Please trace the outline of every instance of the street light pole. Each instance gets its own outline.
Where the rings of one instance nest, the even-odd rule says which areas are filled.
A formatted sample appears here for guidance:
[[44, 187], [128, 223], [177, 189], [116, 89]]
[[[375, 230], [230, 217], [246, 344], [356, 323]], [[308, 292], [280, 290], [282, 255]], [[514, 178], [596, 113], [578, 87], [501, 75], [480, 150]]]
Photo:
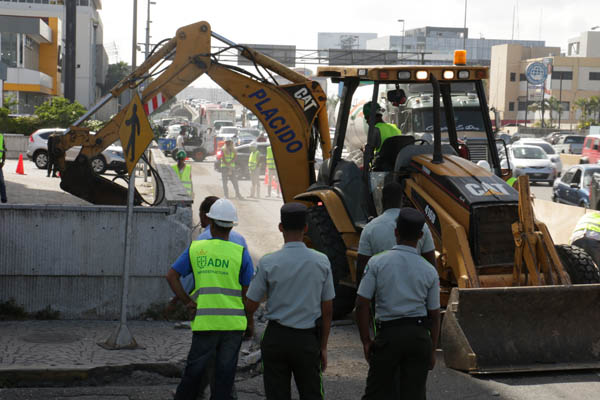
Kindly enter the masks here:
[[467, 37], [466, 28], [467, 10], [467, 0], [465, 0], [464, 18], [464, 22], [463, 39], [463, 50], [466, 50], [466, 35]]
[[405, 29], [405, 20], [403, 19], [397, 19], [399, 20], [397, 21], [402, 23], [402, 31], [401, 48], [400, 52], [401, 54], [401, 61], [403, 60], [404, 48]]
[[150, 11], [151, 5], [156, 5], [156, 2], [149, 0], [147, 2], [147, 13], [146, 30], [145, 51], [145, 58], [147, 59], [149, 55], [150, 49], [150, 23], [152, 22], [150, 18]]

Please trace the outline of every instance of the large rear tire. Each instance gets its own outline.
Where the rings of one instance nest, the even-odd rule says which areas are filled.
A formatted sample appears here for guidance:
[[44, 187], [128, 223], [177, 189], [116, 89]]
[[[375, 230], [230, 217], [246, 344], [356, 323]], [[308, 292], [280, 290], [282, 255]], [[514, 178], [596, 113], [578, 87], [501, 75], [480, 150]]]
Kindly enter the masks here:
[[333, 278], [336, 296], [333, 302], [333, 319], [342, 319], [353, 310], [355, 301], [356, 289], [345, 285], [340, 284], [340, 280], [349, 273], [346, 255], [346, 248], [341, 236], [337, 230], [324, 206], [316, 206], [310, 208], [308, 212], [308, 235], [312, 243], [314, 249], [323, 253], [327, 256], [331, 264]]
[[555, 248], [562, 263], [569, 275], [573, 284], [579, 284], [600, 283], [600, 273], [592, 258], [584, 249], [577, 246], [569, 245], [555, 245]]

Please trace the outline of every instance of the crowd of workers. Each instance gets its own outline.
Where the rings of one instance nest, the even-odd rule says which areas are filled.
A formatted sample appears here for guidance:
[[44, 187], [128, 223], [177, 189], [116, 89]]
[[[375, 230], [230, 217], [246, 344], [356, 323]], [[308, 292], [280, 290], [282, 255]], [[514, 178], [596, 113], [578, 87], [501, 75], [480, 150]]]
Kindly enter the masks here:
[[[204, 231], [177, 259], [167, 274], [167, 279], [176, 296], [193, 314], [191, 325], [193, 338], [184, 374], [175, 394], [175, 399], [194, 399], [210, 385], [212, 399], [235, 399], [234, 380], [239, 350], [244, 336], [254, 336], [254, 314], [261, 302], [266, 299], [265, 317], [269, 321], [261, 340], [264, 385], [267, 399], [291, 399], [291, 377], [293, 376], [301, 399], [324, 399], [322, 375], [327, 366], [327, 346], [332, 316], [332, 302], [335, 296], [332, 272], [328, 258], [323, 254], [306, 247], [302, 239], [307, 231], [307, 208], [303, 204], [292, 202], [281, 206], [278, 229], [282, 233], [284, 244], [282, 248], [261, 258], [255, 270], [244, 238], [231, 228], [238, 222], [236, 207], [228, 200], [210, 196], [203, 201], [200, 208], [200, 218]], [[439, 334], [439, 283], [435, 269], [421, 254], [429, 256], [431, 239], [421, 214], [413, 209], [399, 209], [398, 185], [390, 184], [384, 188], [383, 196], [387, 214], [392, 223], [373, 220], [365, 229], [365, 239], [361, 238], [361, 254], [368, 259], [358, 290], [356, 305], [357, 321], [366, 359], [370, 364], [364, 399], [378, 399], [397, 394], [413, 398], [424, 398], [427, 373], [435, 363], [434, 354]], [[387, 246], [388, 251], [378, 254], [370, 252]], [[377, 334], [372, 338], [372, 327]], [[372, 317], [371, 301], [375, 312]]]

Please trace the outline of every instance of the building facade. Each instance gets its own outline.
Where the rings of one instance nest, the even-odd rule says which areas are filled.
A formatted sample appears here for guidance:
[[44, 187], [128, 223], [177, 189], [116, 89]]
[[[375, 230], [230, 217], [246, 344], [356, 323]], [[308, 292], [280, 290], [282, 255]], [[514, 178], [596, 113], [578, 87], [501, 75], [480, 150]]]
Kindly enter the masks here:
[[[36, 108], [50, 97], [63, 95], [64, 79], [62, 72], [65, 43], [66, 12], [63, 0], [0, 0], [0, 52], [3, 62], [8, 65], [8, 76], [4, 86], [4, 97], [11, 96], [18, 104], [13, 112], [19, 114], [32, 114]], [[76, 100], [88, 109], [100, 96], [108, 65], [108, 57], [103, 46], [103, 27], [98, 11], [102, 7], [101, 0], [77, 0], [76, 43]]]
[[[499, 111], [504, 124], [515, 123], [521, 124], [532, 123], [541, 120], [541, 101], [543, 92], [546, 100], [553, 98], [557, 100], [561, 110], [560, 115], [558, 110], [553, 111], [551, 116], [549, 109], [545, 115], [545, 121], [552, 119], [556, 127], [560, 118], [562, 128], [568, 128], [579, 120], [580, 112], [574, 105], [578, 99], [594, 96], [600, 96], [600, 57], [569, 57], [560, 55], [560, 48], [556, 47], [540, 48], [528, 48], [517, 45], [503, 45], [494, 47], [492, 53], [492, 63], [490, 71], [490, 107], [494, 107]], [[526, 77], [527, 66], [533, 62], [541, 62], [548, 65], [548, 76], [544, 84], [540, 86], [534, 86], [528, 83]]]
[[492, 47], [500, 44], [513, 43], [529, 47], [545, 47], [545, 41], [538, 41], [474, 38], [468, 38], [468, 29], [460, 28], [427, 26], [420, 28], [407, 30], [403, 36], [385, 36], [367, 40], [367, 50], [398, 50], [400, 62], [408, 64], [421, 63], [442, 65], [447, 64], [452, 64], [455, 49], [467, 49], [467, 62], [472, 65], [490, 65]]
[[568, 48], [567, 55], [574, 57], [600, 57], [600, 31], [589, 31], [583, 32], [577, 37], [568, 40]]

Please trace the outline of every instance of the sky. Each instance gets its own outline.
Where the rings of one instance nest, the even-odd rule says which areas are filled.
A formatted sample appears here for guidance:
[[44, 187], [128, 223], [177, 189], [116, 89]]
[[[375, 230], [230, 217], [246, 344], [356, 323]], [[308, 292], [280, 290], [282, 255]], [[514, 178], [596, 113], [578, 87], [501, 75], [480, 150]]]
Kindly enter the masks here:
[[[151, 44], [173, 36], [178, 27], [204, 20], [210, 23], [213, 31], [237, 43], [296, 45], [297, 49], [317, 49], [317, 32], [373, 32], [380, 36], [401, 35], [402, 25], [397, 19], [405, 19], [405, 30], [427, 26], [463, 27], [465, 12], [465, 0], [418, 0], [414, 1], [348, 0], [308, 0], [300, 1], [278, 0], [222, 0], [214, 1], [192, 0], [152, 0], [157, 4], [151, 6]], [[466, 24], [471, 38], [510, 39], [513, 33], [513, 10], [516, 10], [514, 38], [524, 40], [545, 40], [547, 46], [560, 46], [565, 52], [568, 39], [576, 36], [581, 32], [600, 24], [600, 0], [546, 0], [542, 1], [524, 0], [467, 0]], [[101, 14], [104, 27], [104, 44], [111, 63], [118, 60], [131, 63], [133, 0], [103, 0]], [[138, 42], [144, 42], [146, 33], [147, 0], [138, 0]], [[144, 55], [140, 52], [137, 57], [139, 65]], [[213, 44], [222, 45], [214, 40]]]

